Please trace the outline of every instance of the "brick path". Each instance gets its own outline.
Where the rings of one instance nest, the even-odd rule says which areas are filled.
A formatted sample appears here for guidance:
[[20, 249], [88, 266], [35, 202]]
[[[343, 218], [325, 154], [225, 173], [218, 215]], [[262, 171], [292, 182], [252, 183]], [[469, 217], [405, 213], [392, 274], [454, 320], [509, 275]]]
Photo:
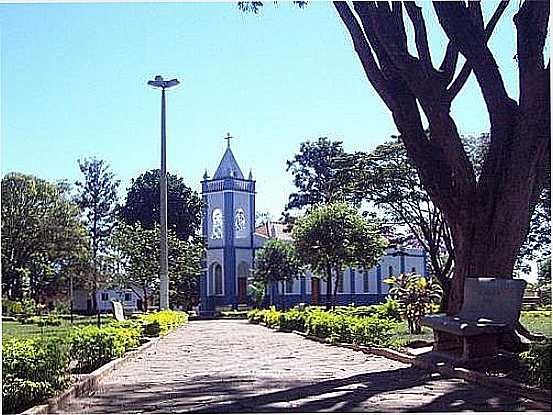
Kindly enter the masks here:
[[213, 320], [209, 321], [194, 321], [162, 339], [138, 358], [116, 371], [102, 382], [100, 391], [91, 396], [76, 399], [62, 412], [71, 413], [152, 413], [193, 412], [204, 413], [245, 412], [304, 412], [327, 411], [350, 412], [375, 412], [486, 411], [506, 411], [537, 410], [531, 402], [512, 396], [500, 394], [477, 385], [454, 379], [446, 379], [389, 359], [313, 342], [291, 333], [278, 333], [261, 326], [251, 325], [244, 321]]

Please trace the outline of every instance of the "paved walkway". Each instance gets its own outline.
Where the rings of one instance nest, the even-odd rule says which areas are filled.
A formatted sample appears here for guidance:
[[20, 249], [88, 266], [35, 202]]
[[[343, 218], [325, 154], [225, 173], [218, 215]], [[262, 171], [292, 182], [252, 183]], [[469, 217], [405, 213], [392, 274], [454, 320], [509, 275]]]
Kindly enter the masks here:
[[100, 391], [91, 396], [74, 400], [71, 405], [62, 410], [67, 413], [162, 413], [185, 412], [207, 413], [244, 412], [304, 412], [327, 411], [350, 412], [375, 412], [484, 411], [506, 411], [537, 410], [531, 402], [512, 396], [500, 394], [477, 385], [454, 379], [446, 379], [389, 359], [313, 342], [291, 333], [278, 333], [261, 326], [251, 325], [244, 321], [213, 320], [209, 321], [194, 321], [162, 339], [138, 358], [116, 371], [102, 382]]

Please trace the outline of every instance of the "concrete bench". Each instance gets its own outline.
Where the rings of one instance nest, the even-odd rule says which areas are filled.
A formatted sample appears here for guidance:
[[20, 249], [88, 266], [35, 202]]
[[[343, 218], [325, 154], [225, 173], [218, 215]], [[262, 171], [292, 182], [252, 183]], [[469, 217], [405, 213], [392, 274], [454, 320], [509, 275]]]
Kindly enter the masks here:
[[493, 356], [497, 354], [502, 335], [514, 331], [519, 318], [526, 281], [518, 279], [480, 278], [466, 278], [464, 286], [464, 303], [457, 316], [434, 315], [423, 317], [422, 325], [433, 328], [435, 340], [434, 350], [450, 352], [461, 355], [464, 360], [480, 357]]

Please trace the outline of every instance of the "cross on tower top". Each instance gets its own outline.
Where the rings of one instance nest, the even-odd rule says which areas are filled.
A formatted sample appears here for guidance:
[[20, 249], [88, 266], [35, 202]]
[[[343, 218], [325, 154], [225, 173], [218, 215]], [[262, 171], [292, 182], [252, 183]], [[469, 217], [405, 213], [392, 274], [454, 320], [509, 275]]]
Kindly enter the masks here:
[[224, 137], [225, 140], [227, 140], [227, 147], [230, 148], [230, 139], [234, 138], [234, 137], [230, 135], [231, 134], [227, 132], [227, 136]]

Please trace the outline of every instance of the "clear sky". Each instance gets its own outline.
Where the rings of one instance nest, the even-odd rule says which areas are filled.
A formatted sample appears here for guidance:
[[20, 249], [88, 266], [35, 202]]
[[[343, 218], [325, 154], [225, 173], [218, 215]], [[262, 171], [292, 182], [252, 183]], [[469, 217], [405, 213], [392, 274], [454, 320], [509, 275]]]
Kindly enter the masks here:
[[[390, 114], [366, 80], [345, 29], [330, 3], [310, 3], [303, 11], [290, 4], [268, 2], [260, 15], [241, 14], [233, 3], [201, 4], [0, 4], [1, 52], [1, 95], [2, 173], [18, 171], [50, 180], [67, 179], [72, 182], [79, 178], [77, 158], [94, 156], [107, 160], [122, 183], [122, 195], [133, 177], [159, 166], [160, 93], [146, 86], [146, 82], [157, 74], [178, 78], [182, 85], [168, 96], [167, 132], [168, 140], [168, 170], [183, 177], [196, 191], [205, 169], [213, 173], [225, 149], [224, 135], [228, 132], [238, 138], [231, 143], [234, 153], [245, 175], [252, 169], [258, 188], [257, 211], [268, 211], [278, 218], [293, 188], [290, 175], [285, 172], [285, 161], [292, 158], [302, 141], [324, 136], [343, 140], [347, 151], [370, 150], [397, 132]], [[512, 1], [491, 42], [511, 95], [516, 99], [517, 81], [514, 28], [511, 20], [518, 3]], [[461, 133], [476, 134], [488, 130], [487, 114], [475, 82], [473, 78], [455, 102], [453, 112]], [[431, 7], [424, 3], [435, 61], [439, 61], [443, 55], [444, 37]], [[484, 2], [486, 16], [491, 15], [496, 2]]]

